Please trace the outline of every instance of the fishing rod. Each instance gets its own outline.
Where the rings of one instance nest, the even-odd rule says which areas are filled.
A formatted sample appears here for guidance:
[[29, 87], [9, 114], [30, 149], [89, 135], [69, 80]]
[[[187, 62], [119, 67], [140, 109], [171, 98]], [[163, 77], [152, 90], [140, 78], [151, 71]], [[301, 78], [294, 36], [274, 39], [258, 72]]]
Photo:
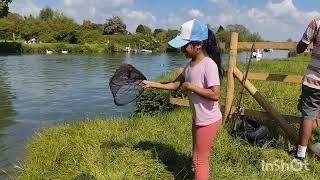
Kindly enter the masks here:
[[240, 119], [241, 114], [243, 110], [243, 108], [241, 106], [241, 102], [243, 97], [245, 86], [246, 81], [248, 77], [248, 74], [251, 63], [253, 56], [253, 52], [255, 48], [255, 42], [254, 42], [251, 47], [250, 56], [246, 69], [244, 76], [243, 74], [243, 79], [241, 83], [241, 87], [237, 101], [237, 104], [235, 112], [233, 113], [231, 130], [232, 134], [235, 134], [237, 126], [237, 120]]

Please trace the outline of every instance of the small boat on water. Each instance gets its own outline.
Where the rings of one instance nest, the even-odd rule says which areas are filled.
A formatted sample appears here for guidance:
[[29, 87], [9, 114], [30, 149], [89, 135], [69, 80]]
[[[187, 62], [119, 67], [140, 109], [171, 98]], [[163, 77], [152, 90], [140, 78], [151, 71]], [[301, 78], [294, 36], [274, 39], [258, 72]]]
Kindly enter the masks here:
[[146, 53], [152, 53], [152, 50], [143, 49], [139, 52]]
[[136, 49], [132, 49], [129, 47], [125, 47], [125, 49], [123, 49], [123, 51], [128, 53], [132, 52], [137, 53], [152, 53], [152, 50], [142, 49], [140, 50]]
[[273, 49], [264, 49], [263, 52], [273, 52]]
[[60, 52], [63, 54], [67, 54], [68, 52], [69, 51], [64, 51], [64, 50]]
[[130, 53], [132, 51], [130, 47], [125, 47], [124, 52], [126, 52]]

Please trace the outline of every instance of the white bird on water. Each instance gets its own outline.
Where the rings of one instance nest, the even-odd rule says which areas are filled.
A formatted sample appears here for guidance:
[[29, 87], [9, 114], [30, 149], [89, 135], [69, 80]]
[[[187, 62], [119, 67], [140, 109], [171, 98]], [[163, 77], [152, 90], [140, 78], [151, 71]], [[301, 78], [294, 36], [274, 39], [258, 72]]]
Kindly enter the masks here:
[[54, 51], [47, 50], [46, 48], [46, 54], [52, 54], [53, 52]]

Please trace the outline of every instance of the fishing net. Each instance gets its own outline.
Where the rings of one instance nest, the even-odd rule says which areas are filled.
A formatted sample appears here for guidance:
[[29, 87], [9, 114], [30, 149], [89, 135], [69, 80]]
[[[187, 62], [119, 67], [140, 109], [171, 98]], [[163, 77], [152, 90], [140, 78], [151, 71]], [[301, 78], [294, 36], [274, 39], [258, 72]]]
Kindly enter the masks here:
[[115, 73], [111, 78], [109, 83], [110, 89], [112, 93], [114, 99], [114, 103], [117, 105], [124, 105], [129, 103], [133, 101], [142, 93], [144, 89], [143, 88], [140, 84], [143, 80], [146, 80], [146, 77], [138, 70], [133, 66], [129, 64], [123, 64], [117, 69]]

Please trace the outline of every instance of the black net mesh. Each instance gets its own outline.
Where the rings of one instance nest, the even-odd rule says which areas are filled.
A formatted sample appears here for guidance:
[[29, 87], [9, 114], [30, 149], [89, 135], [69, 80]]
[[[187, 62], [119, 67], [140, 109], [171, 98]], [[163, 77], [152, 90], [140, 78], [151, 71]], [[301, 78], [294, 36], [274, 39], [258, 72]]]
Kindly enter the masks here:
[[124, 105], [129, 103], [136, 99], [143, 91], [143, 89], [140, 85], [140, 84], [142, 80], [146, 80], [146, 78], [141, 72], [131, 65], [129, 64], [123, 64], [117, 69], [115, 73], [111, 78], [109, 83], [110, 89], [114, 98], [114, 101], [116, 105]]

